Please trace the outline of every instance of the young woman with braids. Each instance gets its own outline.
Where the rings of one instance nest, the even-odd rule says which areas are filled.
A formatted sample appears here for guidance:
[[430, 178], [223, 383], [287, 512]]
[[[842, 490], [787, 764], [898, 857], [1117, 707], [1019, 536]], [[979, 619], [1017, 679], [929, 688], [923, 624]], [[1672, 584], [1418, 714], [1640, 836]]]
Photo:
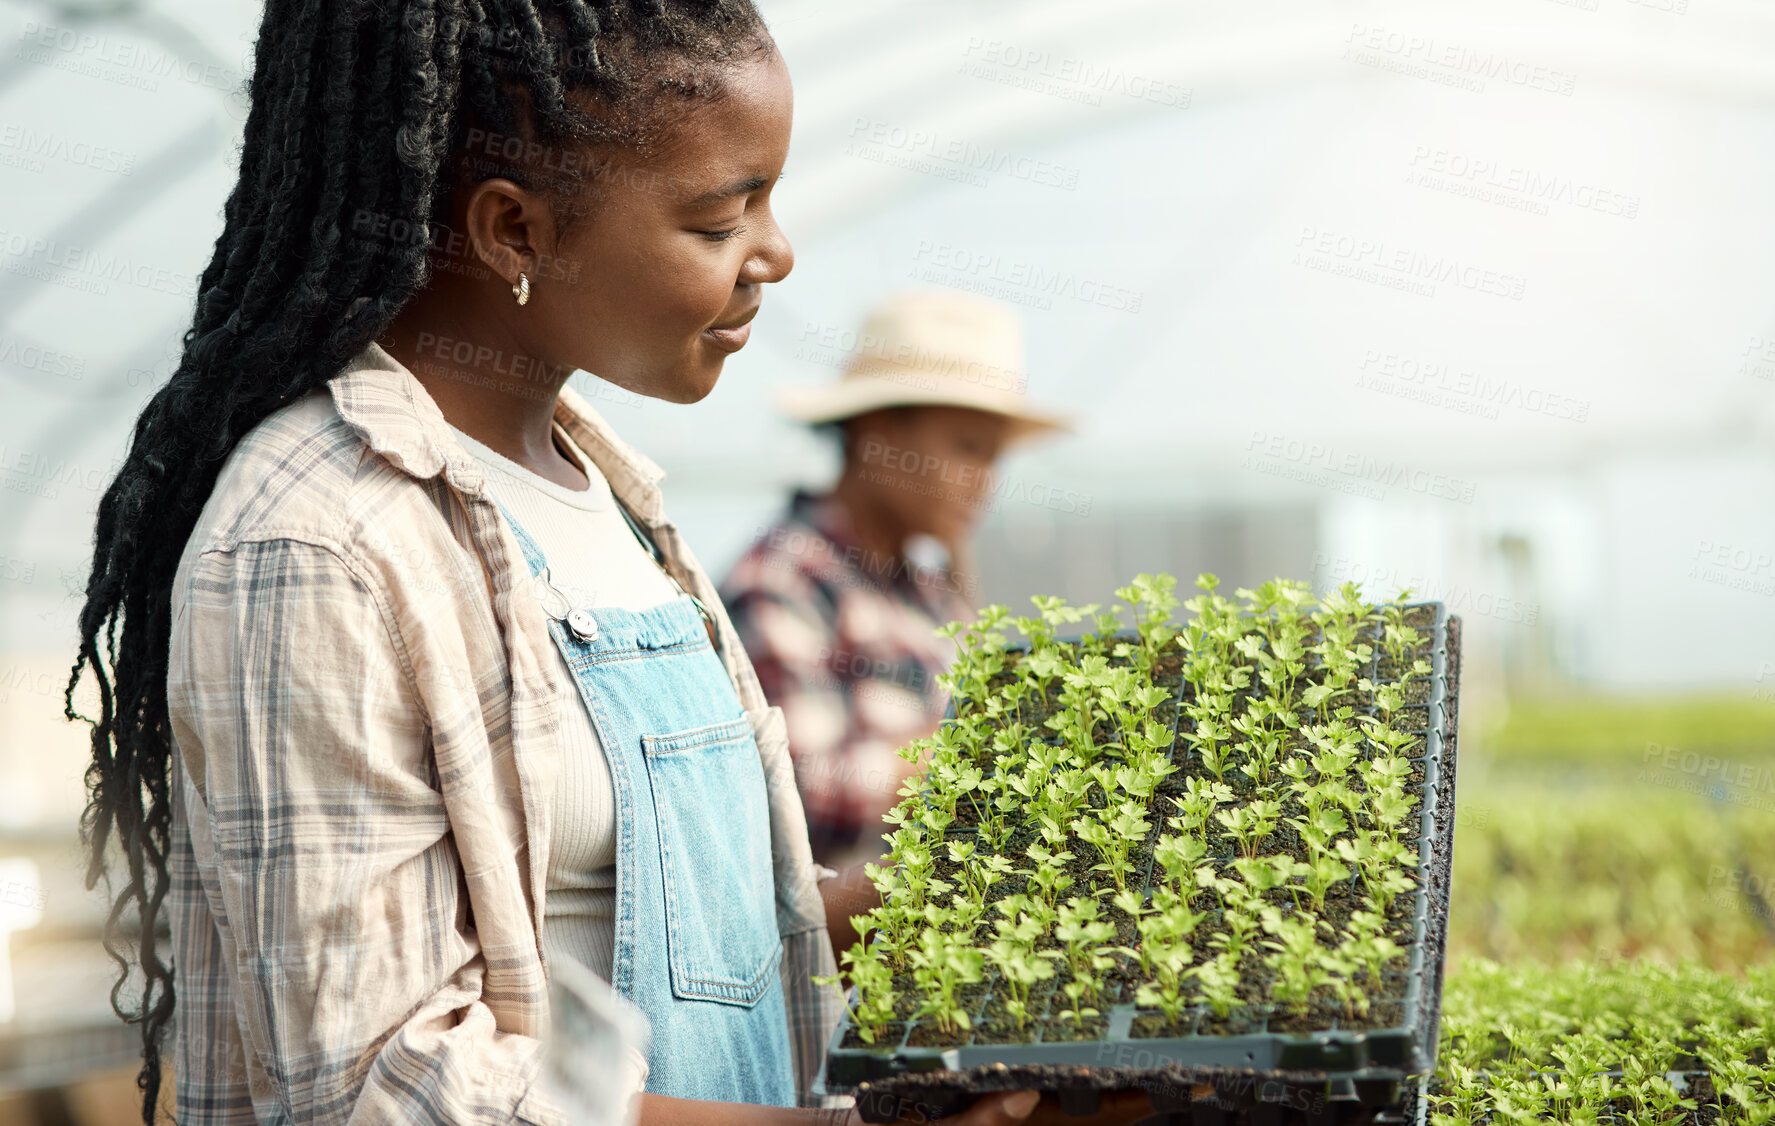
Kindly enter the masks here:
[[[583, 368], [637, 394], [683, 404], [705, 397], [792, 253], [769, 208], [790, 140], [788, 73], [750, 0], [266, 0], [239, 171], [177, 370], [142, 411], [124, 464], [103, 497], [67, 712], [91, 723], [89, 884], [119, 863], [108, 944], [140, 1001], [118, 1011], [143, 1027], [143, 1120], [153, 1122], [169, 1048], [178, 1122], [563, 1122], [563, 1111], [538, 1082], [551, 960], [589, 963], [650, 1018], [652, 1053], [609, 1081], [638, 1088], [642, 1123], [858, 1121], [808, 1091], [842, 999], [811, 979], [833, 971], [827, 870], [813, 864], [782, 733], [708, 580], [661, 509], [657, 468], [614, 435], [566, 379]], [[1058, 1117], [1029, 1093], [984, 1099], [957, 1121], [969, 1126]], [[97, 716], [78, 715], [74, 691], [88, 671], [97, 683]], [[1108, 1103], [1104, 1123], [1138, 1117], [1146, 1098]]]

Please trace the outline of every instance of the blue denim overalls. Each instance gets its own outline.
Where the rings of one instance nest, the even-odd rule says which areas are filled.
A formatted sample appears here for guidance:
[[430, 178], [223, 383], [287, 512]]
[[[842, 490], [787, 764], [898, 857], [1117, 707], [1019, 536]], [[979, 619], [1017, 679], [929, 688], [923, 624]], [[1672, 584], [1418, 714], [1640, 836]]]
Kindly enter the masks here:
[[[795, 1105], [794, 1081], [779, 964], [783, 950], [776, 920], [769, 812], [764, 776], [753, 728], [689, 594], [639, 613], [609, 606], [549, 619], [550, 633], [566, 657], [609, 763], [617, 812], [616, 912], [612, 985], [649, 1018], [652, 1035], [646, 1091], [669, 1096], [782, 1106]], [[538, 546], [501, 504], [534, 574], [541, 575], [547, 564]]]

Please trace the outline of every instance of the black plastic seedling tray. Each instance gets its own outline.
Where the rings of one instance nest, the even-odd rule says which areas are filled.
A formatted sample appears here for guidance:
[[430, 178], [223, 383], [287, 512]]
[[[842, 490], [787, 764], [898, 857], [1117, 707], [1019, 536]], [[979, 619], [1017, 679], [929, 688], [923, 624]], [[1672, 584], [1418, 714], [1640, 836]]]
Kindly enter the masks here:
[[890, 1122], [910, 1104], [930, 1119], [957, 1112], [983, 1093], [1033, 1088], [1055, 1093], [1070, 1114], [1091, 1114], [1105, 1091], [1145, 1088], [1159, 1111], [1178, 1116], [1174, 1121], [1231, 1124], [1249, 1112], [1252, 1121], [1346, 1122], [1356, 1113], [1380, 1122], [1416, 1098], [1416, 1086], [1405, 1081], [1433, 1069], [1437, 1053], [1453, 833], [1460, 623], [1441, 603], [1418, 603], [1432, 608], [1430, 693], [1426, 702], [1420, 790], [1419, 876], [1400, 1024], [1389, 1028], [1135, 1038], [1131, 1034], [1137, 1006], [1118, 1003], [1107, 1010], [1107, 1029], [1101, 1039], [1022, 1043], [967, 1043], [949, 1048], [908, 1045], [918, 1022], [902, 1022], [889, 1040], [867, 1047], [841, 1047], [853, 1026], [847, 1013], [832, 1035], [816, 1089], [826, 1094], [854, 1093], [861, 1117], [869, 1123]]
[[869, 1123], [943, 1118], [965, 1109], [976, 1097], [993, 1092], [1039, 1088], [1054, 1095], [1066, 1114], [1080, 1116], [1096, 1113], [1105, 1094], [1125, 1090], [1146, 1091], [1158, 1121], [1166, 1126], [1281, 1126], [1285, 1123], [1309, 1126], [1354, 1126], [1357, 1122], [1380, 1126], [1425, 1126], [1423, 1076], [1409, 1082], [1329, 1078], [1319, 1073], [1259, 1072], [1251, 1069], [1190, 1067], [1173, 1063], [1145, 1068], [1048, 1066], [1037, 1076], [1029, 1067], [993, 1066], [974, 1073], [919, 1072], [891, 1082], [864, 1085], [856, 1094], [860, 1118]]

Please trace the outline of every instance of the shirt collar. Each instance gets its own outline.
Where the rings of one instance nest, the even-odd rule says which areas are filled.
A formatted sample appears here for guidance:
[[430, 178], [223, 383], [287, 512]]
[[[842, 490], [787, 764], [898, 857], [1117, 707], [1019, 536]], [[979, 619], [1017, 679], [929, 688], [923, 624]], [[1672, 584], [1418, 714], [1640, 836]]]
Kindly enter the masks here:
[[831, 494], [815, 494], [804, 489], [795, 489], [790, 500], [790, 517], [810, 527], [828, 541], [840, 555], [848, 548], [860, 546], [849, 510]]
[[[455, 437], [441, 411], [422, 383], [392, 355], [373, 340], [327, 385], [339, 414], [377, 453], [413, 477], [428, 478], [443, 474], [445, 481], [467, 495], [478, 496], [485, 487], [483, 471]], [[575, 389], [564, 385], [557, 400], [554, 418], [606, 476], [617, 496], [639, 518], [653, 527], [664, 523], [659, 484], [665, 474], [658, 465], [622, 440]]]
[[848, 508], [832, 494], [816, 494], [798, 488], [792, 495], [790, 503], [790, 518], [809, 527], [829, 544], [832, 564], [852, 572], [859, 578], [882, 590], [894, 591], [933, 608], [939, 607], [941, 600], [912, 578], [912, 567], [904, 555], [898, 556], [882, 575], [881, 568], [863, 567], [846, 559], [869, 558], [857, 535], [854, 521]]

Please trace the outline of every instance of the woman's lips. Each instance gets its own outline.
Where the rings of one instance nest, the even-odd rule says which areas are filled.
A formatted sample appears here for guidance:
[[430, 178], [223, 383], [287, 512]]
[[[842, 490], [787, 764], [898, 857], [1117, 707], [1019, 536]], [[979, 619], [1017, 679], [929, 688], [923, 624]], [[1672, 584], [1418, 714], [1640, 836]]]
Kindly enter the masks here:
[[709, 339], [718, 347], [730, 353], [736, 352], [742, 348], [749, 338], [751, 327], [750, 321], [731, 328], [713, 328], [705, 329], [702, 335]]

